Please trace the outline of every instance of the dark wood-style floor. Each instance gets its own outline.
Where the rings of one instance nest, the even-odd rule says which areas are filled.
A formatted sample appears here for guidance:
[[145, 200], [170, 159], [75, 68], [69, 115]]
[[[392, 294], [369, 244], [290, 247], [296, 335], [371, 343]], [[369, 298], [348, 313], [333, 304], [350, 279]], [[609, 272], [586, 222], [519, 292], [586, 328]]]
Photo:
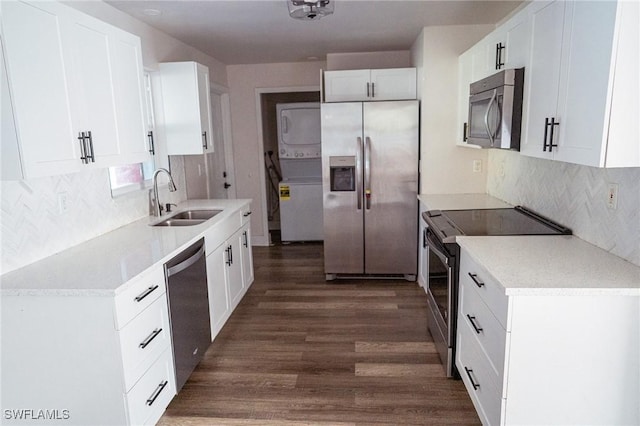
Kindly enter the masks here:
[[424, 292], [417, 284], [404, 281], [325, 281], [321, 243], [253, 247], [256, 280], [180, 393], [174, 399], [158, 424], [191, 426], [224, 425], [476, 425], [480, 423], [462, 382], [446, 378], [426, 325], [426, 308]]

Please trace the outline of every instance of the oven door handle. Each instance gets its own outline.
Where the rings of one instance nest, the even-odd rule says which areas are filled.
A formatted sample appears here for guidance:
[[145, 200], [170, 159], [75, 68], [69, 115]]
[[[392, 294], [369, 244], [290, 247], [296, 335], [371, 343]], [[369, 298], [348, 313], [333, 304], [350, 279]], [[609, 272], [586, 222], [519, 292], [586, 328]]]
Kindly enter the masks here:
[[427, 230], [426, 236], [428, 248], [433, 251], [446, 265], [449, 265], [449, 259], [447, 255], [439, 248], [440, 244], [433, 238], [433, 234]]

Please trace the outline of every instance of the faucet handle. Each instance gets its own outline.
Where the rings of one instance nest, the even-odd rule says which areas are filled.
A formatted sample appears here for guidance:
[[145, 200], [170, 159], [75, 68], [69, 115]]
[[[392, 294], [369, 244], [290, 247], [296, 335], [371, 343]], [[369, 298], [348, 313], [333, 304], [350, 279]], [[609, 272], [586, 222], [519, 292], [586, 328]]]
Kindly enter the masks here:
[[[177, 207], [177, 204], [171, 203], [166, 203], [166, 211], [167, 213], [171, 212], [171, 206], [173, 206]], [[162, 205], [161, 208], [162, 210]]]

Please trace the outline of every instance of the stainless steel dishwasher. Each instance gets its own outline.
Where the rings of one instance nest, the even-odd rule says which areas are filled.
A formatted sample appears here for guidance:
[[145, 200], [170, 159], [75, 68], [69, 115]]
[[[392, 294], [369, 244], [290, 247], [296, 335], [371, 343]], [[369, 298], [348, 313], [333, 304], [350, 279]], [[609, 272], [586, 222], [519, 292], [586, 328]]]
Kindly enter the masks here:
[[176, 377], [176, 392], [181, 389], [211, 343], [211, 337], [204, 239], [201, 239], [165, 264], [165, 276], [167, 281], [168, 297]]

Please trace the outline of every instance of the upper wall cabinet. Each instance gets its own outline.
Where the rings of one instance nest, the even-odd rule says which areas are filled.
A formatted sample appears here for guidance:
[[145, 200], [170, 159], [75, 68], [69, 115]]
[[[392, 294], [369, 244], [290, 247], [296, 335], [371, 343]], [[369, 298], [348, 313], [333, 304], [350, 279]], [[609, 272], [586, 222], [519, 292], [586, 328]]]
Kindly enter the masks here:
[[392, 69], [379, 69], [328, 71], [324, 71], [324, 102], [371, 101], [404, 100], [417, 99], [416, 68], [394, 68]]
[[532, 15], [532, 40], [528, 84], [526, 135], [521, 151], [526, 155], [598, 167], [640, 167], [640, 139], [638, 125], [640, 113], [638, 98], [639, 86], [639, 2], [570, 2], [556, 1], [536, 10]]
[[209, 71], [207, 67], [195, 62], [160, 63], [160, 68], [167, 148], [169, 155], [189, 155], [213, 152], [214, 146], [211, 118]]
[[526, 11], [521, 11], [512, 17], [504, 24], [485, 37], [482, 41], [478, 43], [459, 57], [458, 80], [458, 124], [459, 122], [457, 144], [477, 148], [477, 145], [466, 145], [469, 98], [469, 88], [470, 84], [498, 72], [503, 69], [527, 67], [529, 58], [530, 26]]
[[501, 57], [492, 58], [488, 52], [500, 53], [500, 40], [505, 40], [504, 68], [525, 67], [525, 78], [521, 154], [596, 167], [640, 167], [640, 154], [639, 97], [634, 95], [640, 92], [639, 76], [640, 3], [632, 1], [556, 1], [547, 2], [532, 2], [484, 39], [459, 57], [459, 126], [458, 143], [463, 145], [465, 136], [464, 127], [467, 117], [469, 83], [492, 74]]
[[148, 156], [144, 117], [144, 93], [141, 45], [139, 38], [64, 5], [54, 2], [11, 1], [2, 3], [3, 47], [6, 73], [3, 77], [11, 98], [12, 113], [3, 114], [2, 127], [10, 120], [15, 127], [15, 138], [2, 141], [2, 156], [19, 159], [19, 166], [3, 172], [2, 179], [25, 179], [74, 172], [88, 166], [105, 167], [148, 160]]

